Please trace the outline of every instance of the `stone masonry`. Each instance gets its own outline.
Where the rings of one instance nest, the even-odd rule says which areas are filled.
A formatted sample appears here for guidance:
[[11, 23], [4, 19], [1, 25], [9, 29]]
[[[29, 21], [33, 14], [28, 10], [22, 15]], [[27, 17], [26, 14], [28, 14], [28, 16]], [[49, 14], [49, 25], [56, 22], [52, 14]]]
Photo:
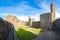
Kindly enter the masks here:
[[18, 40], [17, 38], [18, 37], [14, 35], [16, 35], [15, 30], [13, 25], [7, 21], [2, 19], [1, 17], [0, 20], [0, 40], [15, 40], [13, 39]]
[[16, 16], [12, 15], [7, 15], [6, 18], [6, 20], [14, 25], [15, 29], [17, 29], [23, 26], [24, 26], [25, 22], [24, 24], [24, 21], [19, 20]]
[[49, 6], [51, 6], [51, 12], [42, 14], [40, 16], [40, 21], [36, 21], [32, 20], [35, 19], [30, 17], [28, 19], [28, 23], [30, 27], [36, 27], [46, 29], [51, 29], [52, 27], [52, 23], [55, 19], [55, 4], [53, 3]]
[[51, 5], [51, 12], [49, 13], [41, 14], [40, 17], [40, 28], [51, 29], [52, 28], [52, 24], [51, 24], [55, 19], [55, 4], [53, 2]]

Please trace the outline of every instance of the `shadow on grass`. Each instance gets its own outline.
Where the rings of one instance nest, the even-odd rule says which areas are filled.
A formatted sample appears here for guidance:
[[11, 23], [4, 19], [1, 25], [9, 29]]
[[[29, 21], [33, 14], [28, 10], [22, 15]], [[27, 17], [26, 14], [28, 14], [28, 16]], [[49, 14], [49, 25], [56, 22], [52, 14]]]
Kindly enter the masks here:
[[23, 29], [18, 29], [20, 30], [16, 31], [17, 35], [19, 39], [20, 40], [31, 40], [35, 38], [37, 36], [31, 32], [27, 31]]

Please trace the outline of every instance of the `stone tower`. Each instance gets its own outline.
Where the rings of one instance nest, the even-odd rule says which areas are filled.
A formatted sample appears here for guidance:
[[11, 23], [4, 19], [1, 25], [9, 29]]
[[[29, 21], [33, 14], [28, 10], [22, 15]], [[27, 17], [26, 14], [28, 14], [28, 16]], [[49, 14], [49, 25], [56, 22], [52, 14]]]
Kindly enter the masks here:
[[28, 22], [30, 28], [31, 26], [32, 28], [32, 24], [35, 20], [35, 19], [30, 17], [29, 15], [28, 17], [29, 21], [28, 19], [29, 23]]
[[55, 19], [55, 4], [53, 2], [51, 5], [51, 21], [52, 23]]
[[46, 29], [51, 29], [52, 27], [52, 22], [55, 21], [55, 4], [53, 2], [51, 5], [51, 12], [49, 13], [45, 13], [40, 15], [40, 27]]
[[28, 17], [29, 21], [28, 25], [29, 23], [29, 27], [33, 26], [32, 25], [32, 21], [29, 15]]

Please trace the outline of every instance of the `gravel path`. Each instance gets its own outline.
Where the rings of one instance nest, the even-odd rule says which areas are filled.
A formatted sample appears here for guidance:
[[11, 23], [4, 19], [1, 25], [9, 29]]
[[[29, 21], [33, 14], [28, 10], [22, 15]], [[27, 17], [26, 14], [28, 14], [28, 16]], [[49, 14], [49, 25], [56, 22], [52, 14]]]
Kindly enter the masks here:
[[54, 33], [56, 32], [50, 31], [45, 31], [43, 32], [37, 36], [38, 37], [32, 40], [57, 40], [58, 36]]

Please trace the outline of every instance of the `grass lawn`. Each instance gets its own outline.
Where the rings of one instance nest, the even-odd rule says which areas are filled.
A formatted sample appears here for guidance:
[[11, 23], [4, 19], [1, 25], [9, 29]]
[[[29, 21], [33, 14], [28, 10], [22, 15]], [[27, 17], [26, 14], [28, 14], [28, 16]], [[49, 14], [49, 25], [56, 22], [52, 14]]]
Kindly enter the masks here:
[[19, 40], [31, 40], [35, 38], [37, 33], [38, 34], [39, 34], [41, 30], [39, 29], [35, 29], [23, 27], [23, 28], [18, 29], [20, 30], [16, 30], [17, 35]]

